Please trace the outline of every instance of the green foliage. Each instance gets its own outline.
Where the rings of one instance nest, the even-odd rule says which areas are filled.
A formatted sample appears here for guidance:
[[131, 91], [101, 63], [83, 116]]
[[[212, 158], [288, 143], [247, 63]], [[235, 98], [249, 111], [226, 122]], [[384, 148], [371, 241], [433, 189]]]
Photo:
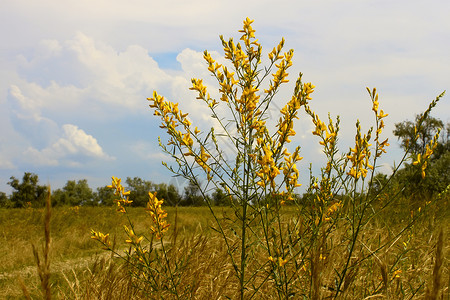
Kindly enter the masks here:
[[426, 152], [426, 148], [430, 143], [435, 135], [440, 132], [436, 147], [426, 169], [426, 175], [424, 178], [421, 173], [421, 167], [410, 164], [405, 164], [404, 168], [400, 170], [395, 174], [391, 187], [402, 187], [402, 194], [410, 198], [414, 201], [423, 201], [429, 199], [445, 190], [450, 183], [450, 122], [445, 126], [441, 120], [432, 117], [428, 115], [422, 119], [423, 115], [416, 115], [415, 122], [407, 121], [395, 124], [394, 134], [401, 140], [401, 146], [406, 152], [410, 153], [413, 157], [419, 154], [423, 156]]
[[54, 205], [67, 205], [71, 206], [90, 205], [96, 205], [96, 200], [93, 192], [91, 188], [90, 188], [86, 179], [76, 181], [70, 179], [62, 189], [58, 189], [53, 192]]
[[0, 207], [5, 208], [9, 208], [13, 207], [13, 203], [12, 203], [4, 192], [0, 192]]
[[231, 201], [229, 196], [221, 189], [220, 188], [216, 188], [216, 190], [212, 193], [211, 198], [213, 204], [217, 206], [229, 206], [231, 205]]
[[397, 172], [393, 179], [392, 185], [402, 187], [402, 194], [409, 197], [412, 201], [417, 201], [424, 202], [424, 201], [432, 198], [446, 189], [450, 184], [450, 152], [447, 151], [437, 159], [432, 159], [429, 164], [425, 178], [422, 178], [420, 168], [411, 164], [405, 164], [405, 167]]
[[450, 122], [448, 122], [443, 128], [440, 133], [440, 139], [438, 144], [434, 152], [434, 154], [433, 158], [437, 159], [439, 158], [447, 152], [450, 152]]
[[116, 198], [113, 190], [106, 186], [102, 186], [104, 187], [98, 187], [95, 194], [95, 202], [99, 205], [110, 206], [114, 205], [114, 199]]
[[176, 187], [172, 184], [168, 185], [164, 183], [159, 183], [161, 184], [154, 184], [153, 190], [157, 192], [157, 195], [159, 199], [164, 199], [164, 201], [165, 205], [174, 206], [179, 205], [182, 200], [182, 199]]
[[[106, 186], [98, 187], [95, 192], [90, 188], [87, 179], [76, 180], [68, 180], [63, 188], [52, 191], [53, 206], [92, 206], [101, 205], [110, 206], [115, 204], [116, 197], [113, 190]], [[11, 181], [8, 184], [12, 186], [14, 190], [13, 195], [8, 197], [5, 193], [0, 192], [0, 207], [10, 208], [15, 207], [27, 207], [31, 204], [33, 206], [39, 207], [43, 205], [43, 197], [46, 187], [38, 185], [38, 175], [26, 172], [21, 183], [15, 177], [11, 177]], [[138, 206], [142, 207], [146, 205], [148, 198], [148, 191], [152, 192], [156, 191], [160, 199], [164, 199], [165, 205], [174, 206], [181, 204], [183, 200], [179, 193], [177, 188], [172, 184], [161, 183], [155, 184], [150, 181], [144, 180], [138, 177], [131, 178], [129, 176], [126, 181], [127, 189], [131, 192], [129, 197], [133, 202], [133, 206]], [[189, 196], [184, 203], [187, 205], [201, 205], [202, 201]]]
[[414, 122], [408, 120], [395, 124], [395, 129], [393, 132], [396, 137], [401, 141], [401, 147], [406, 151], [410, 153], [424, 153], [427, 143], [428, 145], [437, 132], [445, 126], [442, 121], [428, 115], [421, 121], [422, 115], [418, 114], [420, 115], [416, 115]]
[[148, 201], [148, 195], [149, 191], [153, 190], [153, 183], [150, 181], [144, 180], [138, 177], [134, 177], [134, 178], [127, 177], [126, 182], [127, 186], [127, 190], [130, 191], [129, 198], [129, 200], [133, 201], [132, 206], [145, 206]]
[[29, 172], [25, 172], [21, 182], [13, 176], [9, 178], [11, 179], [8, 183], [13, 189], [13, 191], [10, 197], [13, 207], [18, 208], [27, 206], [30, 204], [34, 207], [41, 207], [44, 205], [44, 201], [46, 193], [46, 187], [38, 184], [39, 180], [38, 175]]
[[183, 198], [180, 204], [182, 206], [201, 206], [206, 204], [202, 195], [200, 189], [196, 183], [192, 181], [189, 181], [188, 185], [184, 188], [184, 193]]

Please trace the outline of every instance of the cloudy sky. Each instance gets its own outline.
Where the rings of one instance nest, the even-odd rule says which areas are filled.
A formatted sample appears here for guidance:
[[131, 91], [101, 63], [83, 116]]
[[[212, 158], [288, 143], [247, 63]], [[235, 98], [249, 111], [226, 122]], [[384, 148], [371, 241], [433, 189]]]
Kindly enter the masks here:
[[[183, 111], [189, 112], [193, 122], [206, 130], [210, 124], [193, 92], [188, 90], [191, 77], [203, 78], [213, 90], [214, 84], [206, 69], [201, 53], [207, 48], [218, 60], [223, 53], [218, 36], [239, 38], [238, 30], [247, 16], [255, 20], [253, 24], [257, 37], [267, 53], [284, 37], [286, 46], [295, 50], [290, 79], [295, 82], [295, 75], [302, 71], [305, 82], [312, 82], [317, 86], [310, 106], [324, 119], [329, 111], [333, 117], [340, 114], [342, 131], [341, 140], [343, 151], [347, 151], [355, 132], [354, 123], [358, 117], [367, 130], [373, 120], [370, 100], [365, 87], [377, 87], [380, 97], [380, 107], [389, 114], [385, 133], [390, 139], [389, 153], [382, 162], [391, 165], [401, 157], [398, 144], [392, 133], [394, 123], [409, 119], [426, 108], [429, 101], [450, 87], [450, 2], [446, 0], [371, 0], [258, 1], [172, 0], [161, 1], [145, 0], [60, 0], [3, 0], [0, 10], [0, 35], [3, 41], [0, 46], [0, 191], [11, 192], [7, 183], [12, 175], [19, 178], [27, 171], [38, 174], [42, 184], [50, 183], [54, 188], [62, 187], [67, 180], [87, 178], [92, 188], [108, 184], [112, 175], [123, 177], [136, 176], [155, 182], [173, 182], [171, 175], [160, 163], [166, 158], [158, 147], [157, 137], [163, 133], [146, 100], [154, 90], [180, 105]], [[306, 175], [309, 162], [320, 167], [321, 157], [317, 139], [311, 137], [312, 125], [303, 113], [295, 128], [298, 135], [292, 143], [302, 145], [304, 162], [298, 166]], [[445, 122], [449, 121], [450, 102], [447, 94], [432, 114]], [[287, 85], [275, 103], [280, 108], [289, 97], [293, 86]], [[276, 106], [271, 113], [277, 119]]]

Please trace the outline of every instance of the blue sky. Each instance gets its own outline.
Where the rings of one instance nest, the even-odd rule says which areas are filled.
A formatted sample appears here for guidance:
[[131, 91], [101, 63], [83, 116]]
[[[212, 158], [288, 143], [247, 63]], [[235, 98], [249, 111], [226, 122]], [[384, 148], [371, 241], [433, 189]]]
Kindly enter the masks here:
[[[301, 70], [305, 81], [317, 85], [311, 106], [325, 120], [327, 113], [341, 116], [341, 151], [347, 151], [354, 136], [355, 121], [358, 117], [366, 130], [373, 119], [370, 100], [364, 87], [377, 87], [380, 97], [380, 107], [389, 114], [385, 132], [391, 144], [382, 162], [388, 166], [399, 160], [401, 153], [393, 133], [394, 123], [409, 119], [426, 108], [427, 104], [450, 85], [450, 25], [448, 0], [408, 1], [323, 0], [315, 1], [209, 1], [153, 0], [43, 1], [5, 0], [0, 9], [0, 31], [3, 41], [0, 48], [0, 191], [11, 192], [7, 183], [11, 175], [20, 178], [26, 170], [38, 174], [42, 183], [49, 183], [55, 188], [62, 187], [67, 180], [87, 179], [92, 188], [109, 184], [111, 174], [119, 177], [136, 176], [155, 182], [170, 182], [178, 184], [161, 164], [161, 160], [171, 161], [158, 148], [157, 136], [164, 135], [146, 100], [154, 90], [180, 105], [183, 111], [189, 112], [193, 122], [206, 130], [212, 124], [192, 91], [188, 90], [191, 77], [203, 78], [212, 90], [215, 85], [208, 73], [202, 57], [203, 50], [208, 49], [218, 60], [223, 53], [218, 36], [239, 38], [238, 30], [247, 16], [255, 20], [253, 27], [260, 42], [268, 53], [283, 36], [286, 40], [285, 49], [293, 48], [295, 52], [290, 77], [292, 84]], [[322, 160], [317, 139], [311, 136], [312, 124], [303, 113], [295, 128], [298, 135], [291, 144], [301, 144], [304, 161], [297, 167], [305, 172], [302, 181], [307, 184], [308, 164], [312, 162], [317, 170]], [[449, 95], [445, 96], [432, 115], [449, 123]], [[290, 96], [292, 85], [286, 85], [276, 103], [280, 108]]]

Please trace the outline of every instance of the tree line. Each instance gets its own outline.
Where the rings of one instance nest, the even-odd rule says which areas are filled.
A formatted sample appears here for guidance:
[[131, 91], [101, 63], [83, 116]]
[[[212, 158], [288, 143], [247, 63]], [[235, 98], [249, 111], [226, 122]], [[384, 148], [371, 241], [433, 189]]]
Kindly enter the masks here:
[[[128, 191], [130, 191], [129, 199], [133, 201], [132, 206], [146, 206], [149, 192], [157, 192], [158, 198], [164, 199], [164, 205], [175, 206], [201, 206], [206, 204], [198, 189], [194, 184], [190, 183], [185, 187], [181, 194], [174, 184], [157, 183], [137, 177], [132, 178], [127, 177], [124, 185]], [[114, 200], [117, 199], [112, 189], [107, 186], [98, 187], [95, 191], [90, 187], [86, 179], [79, 180], [68, 180], [64, 186], [51, 192], [52, 206], [110, 206], [115, 204]], [[12, 188], [12, 193], [8, 197], [4, 192], [0, 192], [0, 207], [12, 208], [33, 207], [43, 207], [45, 198], [47, 194], [47, 186], [40, 184], [38, 175], [30, 172], [25, 172], [21, 180], [12, 176], [8, 183]], [[227, 204], [227, 198], [225, 192], [217, 188], [209, 197], [212, 204], [219, 206]]]
[[[375, 183], [374, 188], [371, 192], [376, 193], [383, 189], [388, 191], [400, 190], [403, 195], [409, 199], [418, 200], [429, 199], [447, 189], [450, 184], [450, 122], [445, 125], [441, 120], [428, 116], [420, 129], [416, 125], [420, 118], [419, 114], [414, 121], [406, 121], [395, 124], [394, 135], [398, 138], [401, 147], [412, 155], [424, 152], [427, 144], [432, 140], [437, 131], [441, 131], [439, 141], [427, 169], [427, 176], [423, 179], [418, 168], [412, 164], [406, 164], [390, 181], [388, 175], [379, 173], [374, 177]], [[130, 192], [129, 198], [133, 201], [133, 206], [145, 206], [148, 200], [148, 193], [157, 191], [158, 198], [163, 199], [166, 206], [200, 206], [206, 204], [205, 199], [200, 195], [198, 187], [189, 182], [181, 194], [174, 184], [156, 183], [137, 177], [132, 178], [126, 177], [126, 189]], [[68, 180], [65, 186], [52, 192], [52, 206], [112, 206], [116, 198], [112, 189], [106, 186], [98, 187], [94, 192], [85, 178], [77, 181], [73, 180]], [[9, 196], [0, 191], [0, 207], [17, 208], [30, 206], [42, 208], [47, 191], [47, 186], [39, 184], [38, 175], [30, 172], [25, 172], [21, 180], [12, 176], [8, 184], [12, 187], [12, 192]], [[207, 199], [214, 205], [222, 206], [230, 204], [230, 198], [222, 189], [216, 189]], [[411, 145], [416, 133], [420, 137]], [[298, 201], [308, 195], [298, 196]]]

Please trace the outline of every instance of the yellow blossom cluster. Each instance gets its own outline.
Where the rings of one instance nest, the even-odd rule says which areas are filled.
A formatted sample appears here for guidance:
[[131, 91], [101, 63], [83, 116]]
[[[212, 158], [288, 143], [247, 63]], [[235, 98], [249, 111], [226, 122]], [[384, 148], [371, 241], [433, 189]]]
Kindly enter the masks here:
[[298, 119], [298, 111], [302, 104], [306, 103], [305, 98], [302, 98], [301, 93], [296, 93], [291, 99], [280, 111], [282, 115], [279, 120], [277, 125], [278, 131], [277, 131], [279, 138], [279, 143], [281, 144], [285, 142], [289, 143], [290, 141], [289, 137], [297, 135], [293, 129], [294, 119]]
[[280, 168], [276, 165], [270, 145], [266, 144], [262, 144], [262, 152], [259, 159], [258, 158], [258, 163], [261, 169], [255, 173], [261, 179], [256, 183], [260, 186], [264, 188], [270, 184], [271, 189], [275, 191], [275, 179], [280, 173]]
[[125, 242], [129, 244], [136, 245], [140, 244], [143, 238], [143, 236], [138, 237], [135, 233], [133, 229], [134, 228], [129, 228], [125, 225], [124, 224], [124, 229], [128, 236], [128, 238]]
[[253, 43], [254, 43], [257, 41], [251, 42], [252, 41], [250, 40], [255, 38], [255, 31], [252, 27], [251, 24], [255, 21], [253, 20], [252, 20], [247, 17], [245, 21], [244, 19], [244, 25], [242, 30], [239, 30], [240, 33], [243, 33], [241, 40], [243, 40], [247, 48], [250, 48], [250, 44]]
[[385, 147], [389, 146], [388, 140], [387, 137], [384, 141], [380, 142], [379, 138], [383, 128], [385, 127], [384, 121], [383, 119], [389, 115], [383, 112], [383, 110], [379, 110], [378, 94], [377, 93], [375, 87], [371, 92], [369, 88], [368, 87], [367, 90], [369, 93], [371, 97], [373, 105], [372, 110], [374, 111], [376, 118], [376, 122], [377, 126], [374, 140], [377, 144], [377, 147], [375, 157], [379, 157], [383, 154], [381, 153], [386, 153]]
[[347, 157], [351, 163], [351, 167], [348, 175], [352, 176], [353, 178], [358, 179], [361, 177], [364, 178], [366, 177], [369, 169], [373, 170], [373, 166], [371, 165], [369, 160], [371, 155], [369, 147], [372, 145], [369, 143], [371, 136], [371, 129], [368, 133], [361, 136], [361, 127], [358, 119], [356, 126], [357, 126], [357, 132], [355, 136], [355, 147], [350, 149], [350, 151]]
[[251, 69], [250, 65], [250, 61], [248, 56], [244, 51], [241, 46], [240, 43], [236, 44], [234, 43], [232, 38], [230, 38], [228, 42], [225, 41], [221, 35], [220, 37], [221, 41], [224, 48], [225, 56], [225, 58], [231, 61], [232, 62], [235, 69], [242, 69], [248, 73], [246, 74], [249, 74]]
[[329, 115], [329, 124], [327, 125], [322, 121], [320, 119], [317, 114], [311, 111], [308, 105], [305, 105], [305, 111], [311, 116], [314, 126], [315, 124], [315, 130], [311, 133], [320, 137], [321, 141], [318, 143], [324, 147], [323, 151], [328, 158], [327, 163], [321, 178], [320, 183], [320, 187], [316, 182], [312, 187], [318, 191], [318, 193], [315, 200], [322, 206], [327, 204], [329, 200], [333, 198], [333, 194], [331, 190], [331, 179], [332, 165], [334, 160], [333, 157], [336, 153], [336, 149], [337, 135], [339, 128], [339, 117], [337, 118], [337, 122], [333, 124], [333, 121]]
[[336, 202], [332, 204], [332, 205], [328, 207], [326, 214], [324, 217], [324, 221], [329, 221], [331, 220], [333, 215], [338, 209], [342, 207], [342, 203], [339, 201]]
[[398, 269], [397, 270], [393, 272], [392, 279], [393, 281], [395, 278], [399, 278], [402, 276], [400, 275], [402, 272], [402, 270]]
[[270, 261], [273, 263], [277, 264], [279, 267], [283, 267], [287, 262], [287, 259], [283, 259], [282, 257], [275, 258], [271, 256], [269, 256], [268, 259]]
[[[292, 191], [295, 187], [300, 187], [301, 185], [298, 181], [299, 176], [299, 172], [296, 166], [296, 162], [300, 161], [302, 158], [299, 154], [300, 147], [297, 147], [293, 154], [291, 156], [286, 149], [284, 153], [285, 159], [285, 166], [283, 170], [285, 177], [286, 190], [288, 191]], [[288, 200], [293, 200], [289, 192]]]
[[92, 230], [91, 231], [91, 238], [95, 240], [97, 240], [103, 244], [105, 250], [106, 249], [110, 249], [111, 247], [111, 243], [109, 239], [109, 234], [103, 234], [103, 233]]
[[[147, 100], [151, 101], [150, 107], [155, 109], [154, 115], [161, 116], [162, 121], [161, 128], [167, 129], [167, 132], [171, 137], [168, 144], [173, 144], [176, 142], [172, 139], [174, 138], [182, 145], [188, 147], [192, 147], [193, 143], [192, 137], [190, 135], [190, 130], [191, 122], [187, 118], [187, 114], [183, 114], [181, 110], [178, 107], [178, 103], [173, 103], [164, 99], [164, 97], [160, 96], [154, 91], [152, 98], [147, 98]], [[179, 125], [183, 125], [185, 130], [182, 132], [176, 129]]]
[[[220, 99], [221, 100], [228, 103], [230, 99], [236, 98], [236, 94], [237, 92], [235, 86], [238, 82], [234, 77], [234, 73], [228, 71], [228, 68], [219, 64], [213, 59], [208, 51], [204, 51], [204, 58], [208, 65], [208, 69], [217, 79], [219, 83], [220, 87], [219, 91], [222, 95]], [[204, 87], [201, 80], [196, 79], [192, 79], [193, 87], [189, 89], [198, 91], [199, 95], [196, 99], [202, 99], [208, 103], [208, 105], [211, 109], [215, 107], [218, 103], [215, 99], [211, 99], [211, 97], [206, 92], [206, 87]]]
[[280, 55], [281, 51], [284, 46], [285, 40], [283, 37], [282, 39], [278, 45], [278, 46], [273, 48], [273, 49], [268, 55], [269, 58], [272, 63], [275, 62], [275, 61], [283, 58], [284, 57]]
[[[212, 110], [214, 108], [218, 105], [218, 103], [215, 99], [211, 98], [210, 94], [208, 93], [207, 92], [207, 88], [203, 84], [203, 80], [195, 78], [191, 79], [192, 87], [188, 89], [193, 90], [194, 90], [198, 92], [198, 97], [197, 95], [196, 99], [204, 100]], [[214, 61], [206, 51], [205, 50], [205, 59], [210, 59], [213, 63]], [[218, 68], [221, 66], [216, 63], [216, 67]], [[214, 66], [214, 68], [212, 68], [213, 72], [215, 70], [217, 71]]]
[[241, 126], [246, 126], [248, 122], [252, 123], [252, 120], [258, 118], [262, 112], [255, 110], [259, 102], [260, 96], [256, 94], [259, 90], [252, 85], [245, 87], [242, 93], [240, 98], [236, 99], [235, 103], [236, 109], [239, 113], [241, 118]]
[[[209, 51], [204, 51], [203, 56], [208, 66], [208, 70], [219, 82], [220, 101], [213, 99], [208, 92], [203, 80], [194, 78], [190, 89], [197, 92], [196, 98], [205, 101], [211, 110], [213, 115], [227, 132], [227, 127], [217, 115], [215, 110], [220, 103], [227, 105], [231, 112], [239, 134], [243, 139], [242, 144], [236, 144], [244, 157], [250, 158], [255, 165], [256, 184], [264, 189], [269, 187], [273, 194], [287, 194], [287, 199], [292, 199], [291, 193], [294, 188], [300, 186], [298, 182], [299, 174], [296, 163], [302, 159], [299, 155], [299, 147], [291, 156], [284, 147], [296, 133], [293, 127], [294, 119], [298, 118], [298, 110], [310, 100], [315, 87], [312, 83], [301, 83], [301, 73], [296, 84], [293, 96], [289, 102], [281, 109], [281, 116], [277, 125], [277, 131], [272, 136], [266, 127], [265, 114], [273, 97], [281, 84], [288, 82], [287, 75], [287, 69], [292, 66], [293, 50], [283, 53], [284, 39], [268, 54], [270, 65], [262, 79], [258, 76], [261, 71], [260, 67], [262, 47], [255, 38], [255, 31], [252, 27], [253, 20], [246, 18], [244, 22], [243, 30], [238, 31], [243, 34], [240, 39], [244, 43], [234, 43], [233, 39], [226, 40], [220, 35], [226, 60], [230, 61], [233, 68], [229, 68], [215, 61]], [[153, 102], [150, 106], [156, 109], [155, 114], [162, 117], [162, 128], [166, 129], [170, 136], [169, 144], [177, 145], [183, 157], [192, 156], [195, 163], [205, 171], [208, 181], [212, 179], [211, 173], [218, 174], [215, 168], [217, 160], [205, 142], [200, 141], [197, 135], [200, 131], [196, 128], [192, 130], [186, 116], [179, 111], [178, 106], [165, 100], [155, 92], [149, 100]], [[260, 86], [263, 78], [272, 75], [269, 88], [260, 93]], [[275, 179], [282, 171], [284, 175], [281, 185], [277, 185]], [[217, 146], [213, 131], [209, 138]], [[278, 191], [284, 183], [287, 189], [283, 193]], [[179, 131], [177, 126], [184, 126], [184, 130]], [[194, 150], [193, 145], [199, 143], [198, 149]], [[209, 163], [212, 157], [215, 163]]]
[[202, 144], [200, 154], [196, 156], [195, 155], [195, 160], [199, 166], [203, 168], [207, 175], [208, 179], [211, 179], [211, 167], [208, 165], [207, 160], [211, 157], [206, 151], [204, 146]]
[[313, 91], [314, 93], [314, 90], [315, 86], [311, 83], [305, 83], [303, 86], [303, 88], [302, 93], [305, 99], [309, 100], [313, 99], [310, 96]]
[[287, 69], [292, 66], [292, 60], [294, 51], [292, 49], [287, 52], [286, 52], [282, 58], [281, 62], [275, 65], [277, 67], [277, 71], [273, 74], [272, 75], [273, 78], [268, 90], [265, 90], [266, 93], [269, 94], [276, 90], [282, 83], [286, 83], [290, 81], [286, 78], [289, 74], [287, 73]]
[[166, 220], [167, 214], [162, 208], [163, 200], [159, 200], [156, 196], [156, 192], [152, 193], [148, 192], [149, 200], [147, 204], [146, 210], [151, 217], [153, 224], [150, 228], [151, 233], [155, 234], [156, 238], [160, 240], [163, 235], [163, 233], [167, 231], [170, 224], [167, 224]]
[[[154, 102], [149, 106], [156, 109], [154, 115], [161, 116], [162, 122], [161, 128], [166, 128], [170, 137], [168, 145], [178, 145], [185, 148], [187, 151], [183, 154], [186, 156], [194, 156], [195, 161], [201, 166], [206, 173], [209, 179], [211, 178], [211, 169], [207, 162], [210, 157], [205, 148], [201, 147], [199, 155], [193, 150], [194, 140], [191, 134], [198, 135], [201, 131], [196, 127], [192, 132], [191, 123], [187, 118], [188, 114], [183, 114], [181, 110], [178, 107], [178, 103], [174, 103], [167, 101], [161, 96], [154, 92], [153, 97], [147, 100]], [[198, 99], [211, 99], [209, 95], [206, 96], [206, 87], [203, 85], [202, 80], [192, 79], [193, 86], [191, 89], [197, 90], [199, 94]], [[182, 131], [176, 129], [181, 126], [185, 129]], [[213, 106], [217, 104], [216, 102], [212, 102]]]
[[331, 118], [328, 126], [322, 121], [320, 119], [317, 114], [316, 114], [310, 110], [309, 106], [306, 105], [305, 108], [306, 112], [311, 116], [313, 124], [315, 125], [315, 130], [311, 134], [321, 137], [322, 140], [318, 143], [325, 147], [326, 152], [334, 148], [336, 142], [337, 132], [337, 128], [332, 123]]
[[284, 46], [285, 41], [283, 37], [277, 47], [274, 47], [272, 51], [268, 55], [269, 58], [272, 64], [281, 59], [283, 60], [278, 64], [276, 64], [277, 70], [274, 74], [272, 74], [273, 79], [270, 83], [269, 89], [265, 89], [264, 92], [268, 95], [272, 95], [278, 88], [282, 83], [288, 82], [287, 77], [288, 76], [287, 69], [292, 65], [293, 49], [281, 56], [281, 51]]
[[116, 202], [118, 207], [117, 210], [122, 213], [125, 213], [126, 211], [124, 206], [131, 204], [133, 201], [129, 200], [129, 197], [130, 191], [125, 191], [124, 187], [121, 184], [121, 178], [118, 178], [114, 176], [112, 176], [112, 184], [107, 186], [107, 187], [115, 190], [114, 195], [120, 197], [119, 199], [115, 199], [115, 203]]
[[421, 169], [421, 174], [422, 178], [425, 178], [425, 171], [427, 167], [428, 163], [428, 161], [433, 153], [436, 147], [437, 147], [440, 130], [438, 130], [438, 131], [430, 142], [426, 146], [425, 152], [423, 155], [419, 153], [416, 157], [415, 162], [414, 160], [413, 165], [419, 165]]
[[[356, 179], [361, 177], [366, 178], [369, 169], [373, 170], [373, 166], [369, 162], [372, 153], [369, 148], [371, 145], [369, 142], [371, 138], [372, 129], [370, 129], [368, 133], [362, 136], [359, 120], [357, 121], [357, 133], [355, 137], [355, 147], [350, 149], [350, 151], [347, 157], [352, 164], [350, 169], [347, 174]], [[375, 114], [376, 122], [376, 126], [374, 142], [376, 143], [374, 154], [375, 154], [374, 161], [384, 153], [386, 153], [385, 147], [389, 146], [388, 139], [380, 142], [380, 136], [385, 125], [383, 119], [388, 116], [382, 109], [379, 109], [379, 104], [378, 99], [379, 97], [375, 88], [371, 91], [368, 87], [367, 89], [372, 101], [372, 109]]]

